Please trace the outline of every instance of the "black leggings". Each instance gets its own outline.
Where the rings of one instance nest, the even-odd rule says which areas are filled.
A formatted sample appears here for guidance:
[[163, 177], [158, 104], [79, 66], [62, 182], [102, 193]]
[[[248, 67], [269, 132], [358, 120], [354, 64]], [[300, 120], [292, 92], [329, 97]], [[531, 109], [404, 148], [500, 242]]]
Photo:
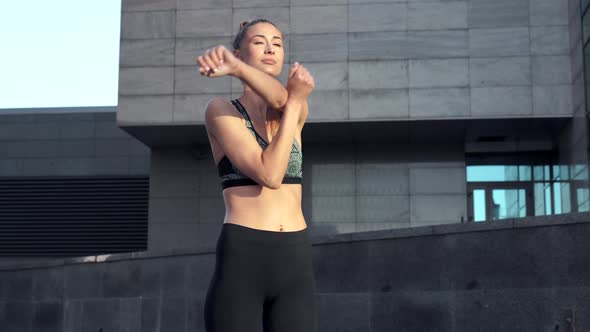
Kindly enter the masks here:
[[204, 316], [206, 332], [294, 332], [317, 332], [317, 305], [315, 291], [315, 282], [312, 265], [312, 252], [307, 229], [297, 231], [285, 232], [260, 230], [232, 223], [224, 223], [217, 241], [215, 269], [207, 292], [204, 309]]

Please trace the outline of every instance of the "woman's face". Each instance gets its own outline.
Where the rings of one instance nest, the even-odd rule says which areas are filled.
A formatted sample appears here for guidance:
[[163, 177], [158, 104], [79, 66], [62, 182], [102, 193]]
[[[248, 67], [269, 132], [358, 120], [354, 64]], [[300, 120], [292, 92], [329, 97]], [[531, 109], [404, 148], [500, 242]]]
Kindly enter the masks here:
[[236, 50], [236, 54], [242, 61], [275, 77], [279, 76], [282, 69], [284, 58], [284, 52], [282, 34], [275, 26], [269, 23], [262, 22], [250, 26], [241, 42], [239, 50]]

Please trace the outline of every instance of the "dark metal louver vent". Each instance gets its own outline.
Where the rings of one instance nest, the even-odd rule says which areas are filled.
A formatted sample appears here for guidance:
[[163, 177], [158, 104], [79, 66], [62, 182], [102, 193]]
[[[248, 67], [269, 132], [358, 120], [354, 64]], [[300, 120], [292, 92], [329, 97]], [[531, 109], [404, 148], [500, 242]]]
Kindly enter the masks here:
[[48, 256], [57, 257], [93, 255], [146, 250], [147, 244], [149, 185], [149, 177], [94, 177], [0, 177], [0, 256]]

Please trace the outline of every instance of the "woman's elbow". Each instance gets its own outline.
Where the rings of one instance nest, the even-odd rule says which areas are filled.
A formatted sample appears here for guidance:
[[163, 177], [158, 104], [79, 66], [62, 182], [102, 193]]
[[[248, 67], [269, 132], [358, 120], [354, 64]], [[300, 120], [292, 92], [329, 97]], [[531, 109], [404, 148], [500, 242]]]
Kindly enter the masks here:
[[271, 189], [275, 190], [279, 189], [281, 185], [281, 181], [271, 180], [267, 180], [263, 182], [263, 186], [268, 188]]
[[279, 189], [282, 183], [282, 178], [280, 178], [276, 176], [273, 176], [269, 177], [264, 177], [262, 183], [262, 185], [270, 189]]
[[277, 190], [280, 189], [281, 185], [281, 182], [276, 182], [278, 183], [271, 183], [266, 185], [266, 187], [273, 190]]
[[288, 97], [288, 93], [286, 89], [282, 92], [284, 93], [279, 94], [275, 100], [274, 101], [272, 107], [276, 109], [282, 109], [285, 105], [287, 103]]

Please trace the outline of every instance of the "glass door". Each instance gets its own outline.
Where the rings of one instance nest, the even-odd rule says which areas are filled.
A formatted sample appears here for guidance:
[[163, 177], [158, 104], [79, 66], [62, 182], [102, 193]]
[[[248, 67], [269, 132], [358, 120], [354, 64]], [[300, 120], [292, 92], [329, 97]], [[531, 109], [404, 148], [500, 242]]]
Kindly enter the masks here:
[[519, 218], [529, 216], [533, 214], [533, 191], [531, 185], [527, 183], [471, 183], [468, 188], [469, 212], [468, 220], [471, 222], [477, 222], [498, 220], [512, 218]]
[[573, 210], [576, 212], [590, 212], [590, 191], [588, 187], [588, 183], [581, 181], [576, 181], [571, 183], [572, 187], [572, 191], [571, 195], [572, 195]]

